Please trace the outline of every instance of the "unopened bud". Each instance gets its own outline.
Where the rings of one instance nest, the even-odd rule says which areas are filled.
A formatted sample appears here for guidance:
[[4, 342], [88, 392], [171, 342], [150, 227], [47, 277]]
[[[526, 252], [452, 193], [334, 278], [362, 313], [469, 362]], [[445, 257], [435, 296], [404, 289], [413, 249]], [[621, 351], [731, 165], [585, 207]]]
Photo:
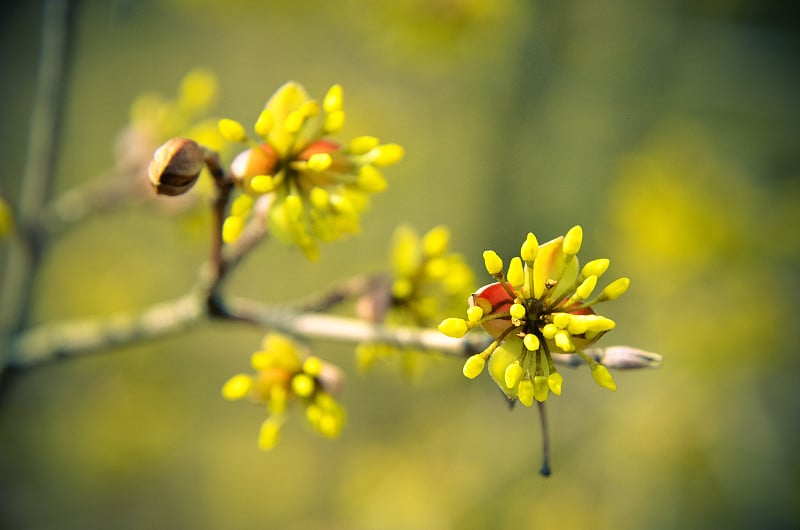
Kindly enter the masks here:
[[205, 164], [203, 149], [194, 141], [184, 138], [172, 138], [156, 150], [149, 168], [149, 178], [157, 194], [172, 196], [180, 195], [189, 191], [197, 180]]

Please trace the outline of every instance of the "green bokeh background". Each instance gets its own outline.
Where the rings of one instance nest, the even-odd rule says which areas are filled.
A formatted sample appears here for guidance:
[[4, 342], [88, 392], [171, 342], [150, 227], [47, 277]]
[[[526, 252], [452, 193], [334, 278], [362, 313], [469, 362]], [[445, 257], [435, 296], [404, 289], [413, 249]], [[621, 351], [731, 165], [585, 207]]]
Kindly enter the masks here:
[[[252, 124], [267, 97], [283, 82], [294, 78], [319, 97], [334, 82], [344, 85], [348, 120], [342, 138], [369, 133], [406, 146], [404, 163], [387, 170], [391, 189], [376, 198], [359, 236], [324, 247], [318, 264], [275, 244], [257, 249], [227, 286], [230, 292], [281, 303], [325, 287], [352, 274], [386, 267], [387, 243], [396, 224], [408, 221], [423, 231], [442, 222], [453, 229], [453, 245], [480, 271], [480, 252], [488, 247], [510, 257], [530, 229], [544, 241], [579, 223], [585, 228], [584, 258], [611, 257], [611, 275], [632, 277], [630, 293], [603, 311], [619, 323], [605, 343], [631, 344], [664, 354], [661, 370], [618, 373], [616, 394], [597, 388], [585, 368], [566, 372], [564, 396], [550, 402], [554, 474], [549, 480], [538, 476], [539, 436], [534, 410], [507, 410], [488, 378], [467, 382], [455, 360], [433, 359], [413, 383], [387, 367], [359, 377], [350, 345], [314, 343], [314, 351], [346, 368], [349, 424], [339, 441], [322, 440], [295, 418], [274, 453], [260, 453], [255, 443], [262, 410], [221, 400], [218, 389], [231, 374], [244, 370], [262, 332], [233, 324], [211, 323], [175, 336], [25, 373], [5, 387], [0, 404], [0, 526], [7, 528], [216, 528], [357, 529], [533, 528], [797, 528], [800, 524], [800, 449], [794, 303], [800, 247], [800, 88], [798, 8], [786, 3], [743, 0], [560, 2], [454, 0], [166, 1], [85, 0], [78, 5], [77, 31], [54, 194], [81, 185], [113, 164], [112, 143], [137, 95], [148, 90], [171, 95], [183, 74], [200, 65], [218, 74], [222, 91], [214, 113]], [[35, 322], [109, 314], [180, 295], [191, 286], [206, 252], [205, 215], [166, 216], [154, 206], [124, 208], [66, 231], [49, 250], [33, 291]], [[36, 69], [41, 10], [37, 3], [3, 3], [0, 9], [0, 150], [2, 191], [13, 198], [19, 190]]]

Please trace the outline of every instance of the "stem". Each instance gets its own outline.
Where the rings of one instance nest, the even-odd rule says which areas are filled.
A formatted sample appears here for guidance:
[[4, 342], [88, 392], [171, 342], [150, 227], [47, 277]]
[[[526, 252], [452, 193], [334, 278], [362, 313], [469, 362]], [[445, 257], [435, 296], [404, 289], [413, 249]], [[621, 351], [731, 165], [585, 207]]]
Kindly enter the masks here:
[[[31, 308], [31, 284], [38, 268], [43, 250], [43, 238], [36, 226], [36, 218], [47, 199], [53, 178], [58, 147], [58, 137], [62, 120], [67, 68], [70, 55], [70, 44], [74, 28], [71, 2], [67, 0], [45, 0], [44, 5], [40, 55], [30, 125], [25, 167], [22, 177], [17, 221], [21, 242], [10, 247], [0, 291], [0, 340], [4, 340], [25, 327]], [[6, 355], [0, 353], [0, 370]]]
[[542, 465], [539, 472], [542, 476], [548, 477], [551, 473], [550, 460], [550, 451], [549, 432], [546, 415], [545, 402], [537, 402], [539, 412], [541, 433], [542, 433]]
[[42, 325], [28, 330], [12, 342], [8, 366], [20, 370], [29, 369], [42, 364], [67, 358], [74, 358], [101, 351], [111, 351], [111, 347], [161, 337], [181, 331], [209, 316], [235, 322], [241, 322], [310, 339], [321, 339], [354, 343], [375, 342], [463, 357], [482, 351], [486, 344], [486, 336], [477, 336], [461, 339], [453, 339], [442, 334], [438, 330], [374, 325], [357, 319], [293, 311], [284, 307], [268, 306], [252, 300], [238, 298], [230, 300], [222, 312], [210, 314], [203, 289], [196, 289], [191, 293], [177, 299], [153, 305], [136, 314], [119, 314], [97, 319], [89, 319]]

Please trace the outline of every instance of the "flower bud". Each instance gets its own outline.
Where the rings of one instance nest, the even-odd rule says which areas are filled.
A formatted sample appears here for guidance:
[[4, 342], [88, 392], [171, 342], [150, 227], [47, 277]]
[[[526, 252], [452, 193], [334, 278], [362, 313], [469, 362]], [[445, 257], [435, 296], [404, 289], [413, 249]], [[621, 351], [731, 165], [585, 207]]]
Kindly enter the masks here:
[[498, 256], [496, 252], [492, 250], [487, 250], [483, 252], [483, 256], [485, 267], [488, 273], [492, 275], [497, 275], [501, 273], [503, 269], [503, 264], [502, 259]]
[[439, 331], [448, 336], [454, 338], [460, 338], [464, 336], [469, 329], [467, 322], [459, 318], [451, 317], [443, 320], [438, 327]]
[[562, 250], [565, 255], [568, 256], [576, 255], [579, 251], [582, 243], [583, 233], [580, 225], [576, 225], [569, 230], [565, 236], [562, 245]]
[[554, 371], [549, 375], [547, 379], [547, 383], [549, 388], [553, 393], [557, 395], [561, 395], [562, 388], [563, 382], [563, 378], [559, 373]]
[[533, 380], [534, 390], [534, 396], [537, 401], [542, 402], [546, 401], [548, 397], [550, 389], [549, 389], [547, 376], [541, 375], [536, 375]]
[[538, 337], [533, 334], [529, 333], [524, 336], [523, 341], [525, 348], [530, 351], [534, 352], [538, 350], [540, 346], [540, 342]]
[[518, 362], [514, 362], [506, 367], [504, 374], [504, 380], [506, 387], [512, 389], [516, 388], [522, 377], [524, 373], [524, 369], [522, 367]]
[[482, 355], [476, 354], [467, 358], [462, 370], [464, 375], [468, 378], [473, 379], [477, 377], [483, 370], [485, 366], [485, 360]]
[[522, 243], [520, 255], [522, 259], [528, 262], [533, 262], [538, 254], [539, 246], [538, 241], [534, 234], [529, 232], [527, 235], [525, 242]]
[[614, 281], [607, 286], [606, 287], [601, 294], [599, 301], [608, 301], [616, 299], [627, 291], [631, 281], [625, 276]]
[[522, 260], [518, 257], [514, 257], [510, 261], [506, 277], [508, 282], [516, 289], [522, 287], [525, 281], [525, 276], [522, 264]]
[[520, 402], [525, 406], [530, 407], [533, 403], [535, 391], [533, 382], [529, 379], [524, 379], [519, 382], [518, 391], [518, 397]]
[[606, 367], [600, 364], [596, 364], [591, 367], [592, 373], [592, 377], [599, 386], [606, 388], [612, 391], [616, 391], [617, 388], [612, 376]]
[[180, 195], [189, 191], [198, 178], [205, 164], [203, 149], [192, 140], [184, 138], [172, 138], [156, 150], [149, 168], [149, 178], [157, 194], [172, 196]]

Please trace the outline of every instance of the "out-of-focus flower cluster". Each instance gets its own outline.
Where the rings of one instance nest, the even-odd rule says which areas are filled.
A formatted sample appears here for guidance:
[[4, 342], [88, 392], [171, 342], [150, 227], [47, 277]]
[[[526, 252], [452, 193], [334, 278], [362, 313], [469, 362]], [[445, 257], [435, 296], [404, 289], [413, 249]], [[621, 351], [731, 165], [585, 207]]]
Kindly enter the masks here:
[[176, 99], [168, 98], [156, 93], [145, 93], [135, 100], [130, 111], [130, 126], [141, 134], [148, 136], [154, 143], [159, 144], [171, 137], [180, 136], [189, 136], [199, 143], [215, 150], [222, 148], [222, 139], [216, 130], [216, 120], [202, 118], [216, 101], [218, 93], [218, 82], [214, 73], [206, 69], [199, 68], [190, 71], [180, 81]]
[[521, 247], [520, 256], [512, 258], [506, 270], [501, 258], [491, 249], [484, 252], [485, 268], [497, 281], [481, 288], [471, 297], [466, 319], [448, 317], [439, 324], [439, 330], [451, 337], [460, 337], [478, 325], [495, 339], [485, 350], [468, 358], [463, 367], [465, 377], [475, 378], [482, 372], [488, 360], [490, 374], [509, 399], [517, 398], [528, 407], [535, 401], [545, 402], [550, 392], [561, 395], [563, 379], [553, 363], [553, 355], [576, 352], [590, 365], [594, 380], [601, 386], [616, 391], [616, 386], [607, 368], [587, 356], [583, 350], [616, 326], [615, 322], [594, 312], [593, 306], [598, 303], [616, 299], [628, 289], [629, 279], [624, 277], [611, 282], [598, 294], [594, 294], [599, 278], [605, 273], [610, 263], [608, 259], [591, 260], [580, 268], [577, 256], [582, 243], [582, 228], [576, 225], [566, 233], [540, 246], [535, 236], [530, 232]]
[[374, 136], [358, 136], [344, 146], [327, 137], [343, 129], [345, 118], [342, 87], [338, 85], [331, 86], [321, 103], [311, 98], [300, 84], [290, 81], [275, 91], [256, 121], [254, 128], [261, 141], [251, 143], [243, 126], [234, 120], [224, 119], [219, 122], [219, 130], [227, 140], [235, 142], [250, 142], [251, 146], [236, 157], [231, 166], [232, 177], [243, 193], [233, 201], [230, 213], [223, 226], [223, 239], [227, 242], [234, 242], [242, 232], [257, 200], [268, 195], [272, 200], [268, 215], [271, 233], [285, 242], [297, 244], [310, 260], [318, 257], [317, 241], [332, 241], [359, 231], [361, 214], [368, 205], [370, 194], [385, 190], [386, 182], [379, 169], [397, 162], [403, 157], [403, 148], [396, 144], [383, 144]]
[[177, 96], [171, 99], [157, 93], [144, 93], [136, 99], [130, 108], [130, 123], [117, 140], [118, 163], [124, 166], [133, 166], [146, 168], [155, 148], [170, 138], [181, 136], [191, 138], [198, 143], [214, 151], [219, 151], [224, 146], [222, 137], [217, 130], [216, 124], [217, 120], [204, 117], [216, 100], [218, 92], [218, 83], [215, 74], [207, 69], [198, 68], [188, 72], [180, 81]]
[[271, 332], [263, 340], [262, 349], [251, 354], [251, 364], [256, 373], [250, 374], [240, 373], [230, 378], [221, 389], [223, 397], [231, 401], [247, 398], [253, 402], [266, 407], [268, 416], [261, 425], [258, 444], [262, 450], [269, 450], [277, 444], [281, 428], [287, 419], [287, 409], [294, 403], [298, 403], [304, 408], [307, 421], [316, 432], [328, 438], [338, 438], [345, 423], [345, 411], [334, 396], [341, 388], [343, 375], [338, 368], [315, 357], [309, 355], [288, 337]]
[[[422, 236], [412, 226], [402, 225], [395, 230], [391, 255], [391, 278], [380, 292], [370, 292], [359, 301], [359, 312], [362, 317], [374, 321], [381, 321], [389, 324], [422, 327], [434, 326], [446, 315], [458, 310], [474, 288], [474, 275], [461, 254], [450, 252], [450, 230], [444, 226], [434, 227]], [[409, 374], [415, 373], [420, 352], [409, 349], [398, 352], [396, 347], [383, 344], [361, 344], [356, 351], [360, 369], [369, 368], [376, 359], [402, 353], [404, 370]]]

